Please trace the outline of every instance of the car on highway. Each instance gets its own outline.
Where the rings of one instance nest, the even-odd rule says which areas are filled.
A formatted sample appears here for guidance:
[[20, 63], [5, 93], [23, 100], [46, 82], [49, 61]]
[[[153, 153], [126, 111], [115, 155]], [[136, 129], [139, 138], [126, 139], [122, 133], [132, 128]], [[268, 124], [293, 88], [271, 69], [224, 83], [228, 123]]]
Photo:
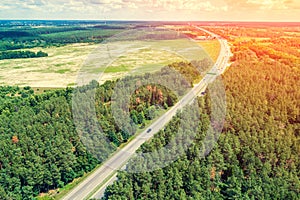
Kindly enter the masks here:
[[147, 133], [151, 132], [152, 129], [150, 127], [147, 131]]

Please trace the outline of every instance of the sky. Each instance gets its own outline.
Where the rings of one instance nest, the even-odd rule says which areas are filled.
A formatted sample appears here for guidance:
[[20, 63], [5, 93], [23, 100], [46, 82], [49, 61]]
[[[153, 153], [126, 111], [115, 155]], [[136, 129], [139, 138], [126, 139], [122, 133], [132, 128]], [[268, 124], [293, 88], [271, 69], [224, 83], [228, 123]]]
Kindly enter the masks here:
[[300, 0], [1, 0], [0, 5], [0, 19], [68, 19], [101, 20], [155, 20], [162, 21], [281, 21], [300, 22]]

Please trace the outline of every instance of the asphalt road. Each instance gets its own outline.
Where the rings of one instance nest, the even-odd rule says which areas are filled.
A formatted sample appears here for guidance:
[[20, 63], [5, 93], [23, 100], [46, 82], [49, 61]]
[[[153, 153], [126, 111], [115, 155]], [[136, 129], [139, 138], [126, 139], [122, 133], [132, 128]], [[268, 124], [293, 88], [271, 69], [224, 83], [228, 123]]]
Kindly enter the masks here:
[[[124, 147], [105, 162], [93, 173], [77, 186], [66, 195], [62, 200], [81, 200], [85, 199], [96, 189], [98, 185], [103, 184], [92, 196], [92, 198], [98, 198], [102, 197], [106, 187], [116, 179], [116, 172], [123, 167], [140, 146], [145, 142], [152, 137], [168, 123], [176, 113], [180, 109], [193, 101], [195, 97], [200, 95], [206, 88], [209, 83], [214, 81], [217, 75], [222, 74], [227, 67], [230, 55], [230, 49], [227, 43], [227, 41], [221, 38], [217, 35], [199, 27], [195, 27], [214, 36], [220, 41], [221, 47], [220, 54], [216, 62], [210, 71], [210, 73], [216, 73], [216, 75], [209, 74], [205, 75], [201, 82], [196, 85], [175, 105], [167, 112], [152, 124], [145, 131], [140, 134]], [[152, 129], [149, 133], [148, 129]]]

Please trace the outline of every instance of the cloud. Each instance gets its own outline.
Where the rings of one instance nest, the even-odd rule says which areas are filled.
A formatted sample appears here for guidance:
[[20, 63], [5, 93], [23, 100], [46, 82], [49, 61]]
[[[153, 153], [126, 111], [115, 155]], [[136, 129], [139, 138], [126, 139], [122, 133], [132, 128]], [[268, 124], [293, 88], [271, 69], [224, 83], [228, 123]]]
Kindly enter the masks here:
[[285, 0], [284, 3], [286, 7], [287, 5], [288, 9], [296, 9], [300, 10], [300, 1], [298, 0]]
[[121, 0], [85, 0], [84, 2], [91, 5], [95, 4], [98, 5], [96, 4], [100, 5], [107, 4], [105, 5], [120, 4], [118, 5], [123, 4], [123, 1]]
[[283, 9], [287, 9], [289, 8], [285, 5], [284, 0], [259, 0], [261, 1], [257, 0], [248, 0], [247, 3], [250, 4], [256, 5], [262, 10], [269, 10], [280, 9], [278, 10]]
[[0, 17], [5, 18], [8, 16], [13, 18], [23, 16], [27, 18], [31, 16], [36, 16], [36, 18], [43, 18], [47, 17], [58, 18], [91, 18], [95, 19], [110, 16], [113, 18], [117, 19], [129, 17], [131, 19], [187, 19], [191, 18], [196, 19], [210, 19], [216, 16], [221, 20], [224, 20], [223, 16], [231, 17], [235, 19], [241, 15], [246, 16], [256, 16], [258, 12], [274, 16], [280, 14], [284, 17], [286, 15], [291, 16], [294, 18], [300, 14], [296, 14], [300, 8], [300, 0], [14, 0], [0, 0], [0, 7], [1, 11]]
[[13, 7], [28, 9], [49, 8], [49, 7], [53, 8], [55, 6], [61, 8], [58, 10], [65, 9], [72, 9], [80, 6], [86, 9], [96, 9], [100, 7], [104, 7], [108, 10], [117, 9], [127, 8], [134, 9], [140, 9], [158, 11], [173, 11], [184, 10], [208, 12], [217, 11], [224, 11], [240, 9], [247, 10], [279, 10], [296, 9], [300, 9], [300, 0], [48, 0], [50, 1], [42, 0], [15, 0], [12, 4], [12, 0], [2, 0], [0, 4], [0, 8], [7, 9]]
[[10, 9], [11, 7], [7, 5], [0, 5], [0, 9], [2, 10], [6, 9]]
[[224, 0], [230, 8], [235, 9], [254, 10], [282, 10], [295, 9], [299, 9], [300, 7], [300, 1], [298, 0], [238, 0], [240, 1], [232, 0]]
[[147, 10], [160, 11], [172, 11], [187, 10], [196, 11], [194, 10], [203, 11], [211, 11], [224, 10], [225, 8], [226, 7], [221, 7], [214, 5], [213, 5], [212, 1], [194, 0], [123, 0], [123, 3], [124, 7], [134, 8], [138, 8]]
[[127, 7], [133, 9], [138, 9], [138, 6], [136, 4], [132, 2], [128, 2]]

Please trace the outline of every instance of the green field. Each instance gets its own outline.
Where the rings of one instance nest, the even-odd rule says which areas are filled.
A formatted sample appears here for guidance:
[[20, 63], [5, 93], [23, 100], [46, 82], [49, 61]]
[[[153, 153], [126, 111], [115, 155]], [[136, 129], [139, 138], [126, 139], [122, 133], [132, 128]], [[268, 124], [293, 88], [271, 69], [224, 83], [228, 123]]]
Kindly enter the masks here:
[[220, 47], [220, 42], [219, 44], [218, 40], [211, 40], [207, 41], [199, 41], [198, 43], [206, 52], [211, 58], [214, 61], [216, 61], [219, 55]]
[[[174, 53], [173, 49], [184, 49], [184, 41], [178, 40], [167, 40], [163, 41], [140, 41], [138, 45], [142, 47], [121, 54], [114, 57], [110, 63], [102, 62], [108, 58], [101, 55], [109, 53], [105, 50], [103, 50], [104, 44], [95, 44], [83, 43], [71, 44], [58, 47], [50, 47], [46, 48], [38, 47], [32, 48], [29, 50], [36, 52], [41, 50], [48, 53], [48, 57], [39, 58], [21, 59], [0, 60], [0, 69], [1, 85], [13, 85], [24, 86], [28, 85], [34, 87], [58, 88], [75, 85], [78, 72], [81, 70], [97, 75], [101, 79], [97, 81], [103, 82], [107, 80], [115, 79], [130, 74], [140, 74], [157, 71], [163, 67], [174, 62], [202, 59], [205, 57], [211, 57], [214, 61], [217, 57], [220, 48], [216, 40], [211, 41], [199, 42], [203, 50], [199, 51], [188, 50], [179, 54]], [[113, 46], [120, 48], [126, 47], [130, 42], [114, 42]], [[91, 59], [94, 55], [97, 59]]]
[[20, 86], [29, 85], [33, 87], [55, 87], [53, 88], [65, 87], [69, 84], [75, 82], [75, 78], [79, 69], [86, 58], [91, 51], [97, 47], [97, 44], [74, 44], [58, 47], [40, 48], [40, 47], [31, 49], [31, 51], [37, 51], [42, 50], [48, 53], [50, 55], [47, 57], [41, 58], [21, 59], [0, 60], [0, 70], [1, 84], [12, 85], [18, 85]]
[[199, 44], [193, 43], [191, 45], [188, 49], [186, 44], [187, 40], [179, 39], [177, 40], [140, 41], [135, 49], [127, 51], [128, 46], [131, 42], [125, 41], [113, 42], [112, 44], [108, 44], [108, 48], [114, 49], [115, 46], [121, 51], [120, 55], [114, 55], [110, 57], [104, 54], [111, 54], [106, 51], [106, 47], [96, 49], [90, 56], [81, 70], [92, 74], [101, 74], [99, 82], [103, 83], [104, 81], [119, 78], [125, 75], [138, 75], [158, 71], [163, 67], [169, 64], [176, 62], [184, 61], [188, 62], [194, 60], [201, 60], [205, 57], [214, 61], [218, 57], [220, 46], [216, 40], [206, 42], [197, 46]]

